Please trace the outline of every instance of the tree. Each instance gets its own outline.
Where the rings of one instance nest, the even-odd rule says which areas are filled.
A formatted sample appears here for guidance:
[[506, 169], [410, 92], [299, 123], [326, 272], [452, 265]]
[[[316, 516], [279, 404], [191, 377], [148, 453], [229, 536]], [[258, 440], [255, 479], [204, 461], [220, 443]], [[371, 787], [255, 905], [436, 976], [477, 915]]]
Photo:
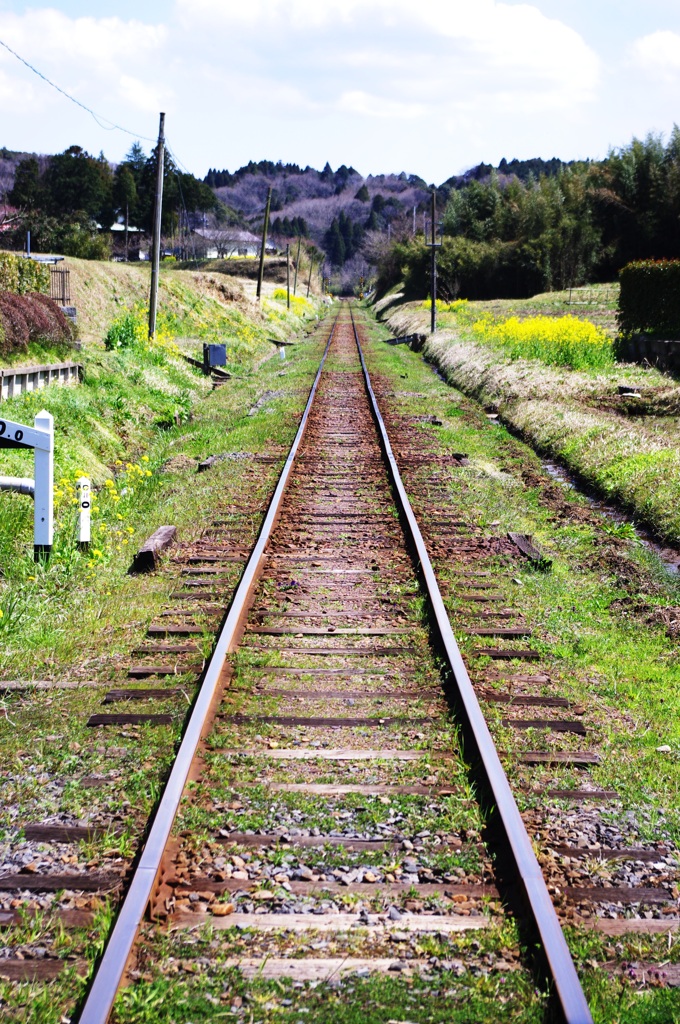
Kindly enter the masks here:
[[342, 266], [346, 257], [346, 250], [345, 243], [340, 228], [338, 218], [334, 218], [324, 238], [324, 242], [328, 257], [332, 265], [338, 267]]
[[14, 184], [7, 198], [12, 205], [19, 207], [28, 211], [32, 211], [42, 206], [45, 198], [44, 188], [41, 180], [39, 164], [36, 157], [28, 157], [18, 164], [15, 174]]
[[353, 197], [361, 202], [368, 202], [370, 199], [370, 195], [366, 184], [362, 184], [362, 185]]
[[80, 147], [75, 145], [70, 147], [61, 154], [52, 157], [43, 178], [43, 182], [46, 190], [46, 212], [57, 217], [82, 212], [96, 220], [110, 220], [112, 205], [112, 176], [110, 168], [103, 156], [96, 160]]
[[121, 164], [117, 169], [114, 179], [113, 196], [116, 209], [123, 214], [125, 227], [125, 258], [128, 259], [128, 238], [130, 210], [134, 209], [137, 199], [137, 190], [134, 176], [128, 164]]

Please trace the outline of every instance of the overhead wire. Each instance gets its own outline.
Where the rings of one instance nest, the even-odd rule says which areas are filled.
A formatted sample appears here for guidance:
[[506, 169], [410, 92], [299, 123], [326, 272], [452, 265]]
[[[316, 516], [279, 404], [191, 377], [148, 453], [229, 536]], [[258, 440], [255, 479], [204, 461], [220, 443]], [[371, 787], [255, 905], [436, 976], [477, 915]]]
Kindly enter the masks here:
[[0, 45], [40, 78], [70, 101], [91, 115], [98, 125], [106, 131], [119, 130], [135, 138], [154, 143], [157, 140], [132, 131], [101, 115], [97, 114], [94, 110], [71, 95], [55, 83], [9, 46], [4, 40], [0, 39]]
[[[134, 132], [96, 112], [91, 108], [64, 90], [18, 53], [1, 38], [0, 45], [41, 79], [71, 102], [92, 116], [96, 123], [103, 129], [109, 131], [118, 130], [139, 140], [143, 140], [157, 145], [158, 139]], [[185, 214], [187, 228], [189, 224], [189, 215], [185, 201], [178, 167], [182, 168], [185, 173], [192, 174], [172, 150], [166, 140], [165, 149], [173, 160], [180, 196], [181, 206]], [[181, 243], [181, 223], [180, 225], [180, 245]], [[194, 251], [195, 258], [195, 246], [192, 246]]]

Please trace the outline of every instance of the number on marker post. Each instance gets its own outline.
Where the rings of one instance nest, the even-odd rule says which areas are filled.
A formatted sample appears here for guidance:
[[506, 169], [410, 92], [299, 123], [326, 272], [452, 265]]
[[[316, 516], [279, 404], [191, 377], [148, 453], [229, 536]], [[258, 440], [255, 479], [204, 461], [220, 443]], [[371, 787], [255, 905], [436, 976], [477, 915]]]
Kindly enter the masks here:
[[78, 547], [85, 550], [89, 545], [91, 537], [91, 483], [89, 478], [83, 476], [78, 479], [76, 486], [79, 498], [79, 526]]

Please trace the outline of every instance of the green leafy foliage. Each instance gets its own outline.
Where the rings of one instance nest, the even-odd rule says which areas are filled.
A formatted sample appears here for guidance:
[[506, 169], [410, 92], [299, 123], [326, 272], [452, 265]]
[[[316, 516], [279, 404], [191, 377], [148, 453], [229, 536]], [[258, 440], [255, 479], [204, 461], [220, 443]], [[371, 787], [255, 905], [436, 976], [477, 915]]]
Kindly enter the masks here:
[[680, 260], [646, 260], [633, 262], [624, 267], [620, 274], [621, 289], [619, 304], [619, 326], [623, 335], [639, 332], [646, 332], [656, 336], [668, 339], [680, 338]]
[[50, 272], [48, 267], [10, 252], [0, 252], [0, 291], [4, 291], [22, 295], [28, 292], [35, 292], [48, 293], [50, 286]]

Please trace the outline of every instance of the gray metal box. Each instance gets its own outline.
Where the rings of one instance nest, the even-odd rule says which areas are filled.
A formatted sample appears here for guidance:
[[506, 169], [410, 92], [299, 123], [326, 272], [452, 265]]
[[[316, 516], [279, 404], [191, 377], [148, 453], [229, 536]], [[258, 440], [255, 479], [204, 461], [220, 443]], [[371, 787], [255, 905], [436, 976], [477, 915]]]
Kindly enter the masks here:
[[216, 367], [225, 366], [227, 361], [226, 348], [226, 344], [204, 344], [204, 363], [210, 367]]

